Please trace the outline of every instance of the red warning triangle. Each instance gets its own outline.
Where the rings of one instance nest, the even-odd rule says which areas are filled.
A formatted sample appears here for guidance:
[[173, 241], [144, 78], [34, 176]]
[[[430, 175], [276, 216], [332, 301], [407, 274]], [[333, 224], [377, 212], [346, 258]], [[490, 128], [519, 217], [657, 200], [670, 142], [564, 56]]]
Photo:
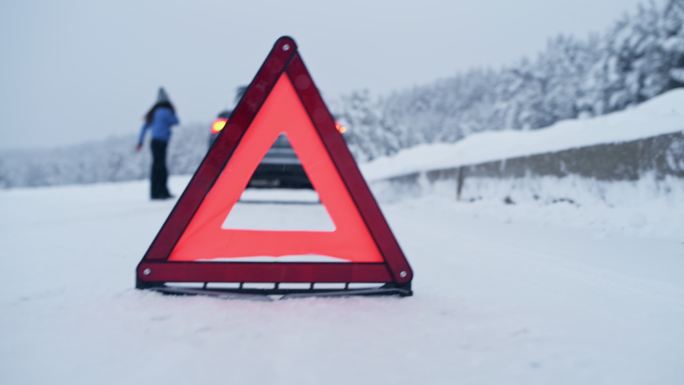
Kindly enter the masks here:
[[[281, 283], [318, 283], [380, 283], [388, 287], [402, 288], [409, 294], [412, 271], [348, 149], [303, 62], [293, 39], [283, 36], [276, 43], [238, 105], [228, 123], [203, 161], [137, 268], [137, 288], [157, 287], [175, 282], [232, 282], [241, 284], [248, 282], [273, 283], [276, 288], [270, 292], [286, 292], [277, 286]], [[223, 223], [240, 198], [255, 170], [280, 134], [285, 134], [334, 224], [334, 231], [284, 231], [229, 229], [223, 228]], [[315, 255], [333, 257], [336, 262], [243, 262], [244, 257], [277, 257]]]

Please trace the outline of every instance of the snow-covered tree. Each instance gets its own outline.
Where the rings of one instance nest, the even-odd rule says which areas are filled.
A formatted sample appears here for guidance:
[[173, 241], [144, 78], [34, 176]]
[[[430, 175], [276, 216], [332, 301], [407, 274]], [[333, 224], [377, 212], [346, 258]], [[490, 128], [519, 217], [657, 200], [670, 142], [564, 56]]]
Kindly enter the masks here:
[[346, 115], [367, 116], [359, 127], [359, 119], [350, 121], [356, 154], [362, 159], [369, 159], [422, 143], [453, 142], [473, 133], [489, 130], [515, 129], [536, 129], [550, 125], [560, 120], [599, 115], [623, 109], [641, 102], [674, 88], [684, 86], [684, 0], [667, 0], [662, 6], [652, 2], [639, 5], [635, 12], [623, 16], [603, 34], [593, 34], [584, 39], [563, 35], [550, 39], [545, 49], [535, 57], [522, 59], [515, 64], [498, 70], [476, 69], [425, 85], [373, 98], [366, 92], [361, 99], [356, 95], [344, 97], [339, 108]]

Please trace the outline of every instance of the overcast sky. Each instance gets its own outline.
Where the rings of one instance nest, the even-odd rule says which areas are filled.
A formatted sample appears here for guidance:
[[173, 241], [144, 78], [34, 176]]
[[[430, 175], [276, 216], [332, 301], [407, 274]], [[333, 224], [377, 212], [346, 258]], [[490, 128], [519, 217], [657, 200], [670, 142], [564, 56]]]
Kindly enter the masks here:
[[633, 10], [640, 0], [424, 0], [415, 2], [346, 0], [333, 2], [293, 0], [283, 1], [168, 0], [56, 1], [0, 0], [0, 148], [47, 147], [137, 132], [143, 115], [155, 99], [157, 86], [164, 85], [176, 105], [182, 122], [210, 122], [221, 109], [232, 106], [234, 87], [249, 82], [277, 37], [286, 34], [294, 37], [318, 87], [329, 97], [366, 87], [376, 94], [435, 80], [475, 66], [499, 67], [541, 50], [549, 37], [563, 32], [583, 37], [592, 31], [603, 31], [624, 12]]

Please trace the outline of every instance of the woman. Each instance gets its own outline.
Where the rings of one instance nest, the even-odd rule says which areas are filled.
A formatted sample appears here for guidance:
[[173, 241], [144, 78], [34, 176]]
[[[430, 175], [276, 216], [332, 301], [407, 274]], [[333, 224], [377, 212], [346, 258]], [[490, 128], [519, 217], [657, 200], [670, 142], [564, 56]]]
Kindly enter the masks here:
[[171, 135], [171, 127], [179, 123], [174, 107], [170, 101], [167, 94], [163, 88], [159, 88], [157, 101], [150, 109], [145, 116], [145, 121], [141, 129], [138, 142], [136, 147], [136, 151], [141, 151], [143, 144], [145, 135], [149, 129], [151, 133], [151, 146], [152, 156], [151, 181], [151, 199], [166, 199], [174, 197], [169, 191], [167, 185], [168, 174], [166, 164], [166, 154], [167, 148]]

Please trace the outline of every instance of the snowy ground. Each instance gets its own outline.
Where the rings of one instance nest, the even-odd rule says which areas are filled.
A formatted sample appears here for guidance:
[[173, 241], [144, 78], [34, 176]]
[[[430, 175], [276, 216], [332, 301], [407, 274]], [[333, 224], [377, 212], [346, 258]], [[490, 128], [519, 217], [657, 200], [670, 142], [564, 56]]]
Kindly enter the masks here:
[[[146, 182], [133, 183], [1, 191], [0, 196], [0, 265], [4, 285], [0, 295], [0, 384], [445, 384], [682, 384], [684, 371], [684, 237], [678, 235], [635, 235], [613, 226], [583, 227], [577, 218], [605, 215], [607, 210], [589, 206], [546, 205], [535, 202], [504, 205], [499, 202], [454, 203], [447, 195], [431, 194], [385, 202], [382, 207], [415, 270], [415, 297], [307, 299], [270, 302], [171, 297], [133, 289], [133, 271], [174, 202], [148, 202]], [[251, 205], [240, 212], [246, 216], [263, 205]], [[187, 179], [173, 179], [178, 192]], [[620, 218], [621, 209], [614, 206], [609, 214]], [[659, 220], [644, 213], [646, 223]]]

